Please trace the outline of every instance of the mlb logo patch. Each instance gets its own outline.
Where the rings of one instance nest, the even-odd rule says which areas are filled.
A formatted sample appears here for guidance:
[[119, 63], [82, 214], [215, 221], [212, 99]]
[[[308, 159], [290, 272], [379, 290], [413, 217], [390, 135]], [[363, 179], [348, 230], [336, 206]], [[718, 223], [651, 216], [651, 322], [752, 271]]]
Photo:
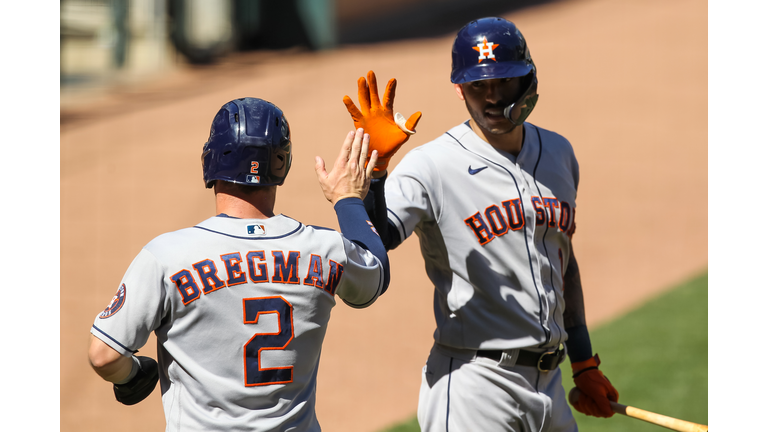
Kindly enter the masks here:
[[265, 227], [262, 225], [248, 225], [247, 228], [247, 233], [250, 235], [264, 235], [265, 233]]
[[126, 285], [122, 283], [109, 305], [99, 316], [100, 319], [104, 319], [109, 317], [113, 315], [121, 309], [125, 302], [126, 296]]

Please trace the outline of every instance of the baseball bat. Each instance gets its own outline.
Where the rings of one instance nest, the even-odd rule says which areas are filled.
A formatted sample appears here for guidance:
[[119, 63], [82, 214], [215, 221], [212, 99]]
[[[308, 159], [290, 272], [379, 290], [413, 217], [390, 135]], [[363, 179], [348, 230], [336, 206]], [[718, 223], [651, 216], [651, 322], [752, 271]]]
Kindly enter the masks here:
[[[641, 420], [679, 432], [699, 432], [708, 431], [708, 426], [695, 423], [670, 417], [614, 402], [610, 402], [612, 410], [616, 413]], [[582, 392], [578, 388], [574, 387], [569, 393], [569, 402], [573, 405], [578, 399]]]

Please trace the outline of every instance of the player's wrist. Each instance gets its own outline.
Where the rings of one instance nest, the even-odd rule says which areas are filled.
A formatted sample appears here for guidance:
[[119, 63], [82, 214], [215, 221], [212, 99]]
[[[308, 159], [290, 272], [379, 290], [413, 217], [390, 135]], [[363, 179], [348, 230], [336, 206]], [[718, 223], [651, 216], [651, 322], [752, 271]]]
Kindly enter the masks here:
[[380, 153], [374, 167], [373, 172], [375, 173], [383, 171], [386, 171], [390, 160], [390, 156], [382, 156]]
[[564, 343], [567, 346], [569, 358], [572, 364], [587, 360], [591, 358], [593, 354], [589, 333], [586, 325], [583, 324], [567, 328], [568, 340]]
[[358, 196], [348, 196], [338, 199], [334, 204], [334, 209], [338, 214], [341, 209], [346, 207], [351, 206], [363, 205], [363, 200]]
[[158, 364], [154, 359], [147, 357], [139, 357], [133, 356], [134, 362], [138, 362], [135, 375], [128, 381], [120, 384], [116, 383], [112, 386], [116, 400], [126, 405], [133, 405], [143, 400], [151, 394], [155, 387], [159, 378]]
[[345, 193], [347, 194], [342, 194], [333, 198], [331, 201], [334, 206], [341, 201], [348, 198], [356, 198], [362, 200], [361, 194], [357, 193]]
[[587, 370], [598, 369], [600, 362], [600, 358], [596, 353], [595, 355], [585, 360], [577, 362], [572, 362], [571, 366], [572, 368], [574, 378]]
[[130, 356], [131, 364], [130, 370], [127, 376], [123, 379], [114, 382], [114, 384], [119, 385], [125, 384], [129, 382], [136, 376], [140, 369], [139, 359], [135, 356]]
[[385, 166], [383, 169], [379, 170], [378, 171], [375, 167], [372, 173], [372, 178], [375, 179], [380, 179], [386, 177], [387, 173], [387, 169]]

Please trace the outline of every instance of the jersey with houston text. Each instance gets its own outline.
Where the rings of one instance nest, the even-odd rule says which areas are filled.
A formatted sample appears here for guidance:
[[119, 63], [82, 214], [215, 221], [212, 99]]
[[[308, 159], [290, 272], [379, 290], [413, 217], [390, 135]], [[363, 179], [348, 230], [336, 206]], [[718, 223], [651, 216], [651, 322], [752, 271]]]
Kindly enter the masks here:
[[578, 165], [571, 144], [559, 134], [526, 123], [523, 147], [518, 156], [496, 150], [476, 134], [465, 122], [432, 141], [409, 152], [391, 173], [385, 184], [389, 221], [396, 226], [402, 240], [415, 232], [419, 238], [427, 273], [435, 288], [436, 342], [457, 348], [478, 349], [504, 349], [557, 346], [567, 338], [563, 323], [563, 277], [570, 255], [570, 237], [574, 229], [575, 201], [579, 177]]
[[383, 274], [382, 265], [374, 255], [332, 230], [307, 226], [282, 214], [265, 220], [213, 217], [193, 227], [161, 235], [146, 245], [130, 265], [112, 302], [95, 320], [91, 333], [124, 355], [131, 355], [144, 345], [152, 331], [157, 335], [161, 390], [168, 431], [260, 431], [287, 430], [320, 431], [314, 408], [316, 380], [321, 349], [336, 294], [352, 307], [365, 307], [373, 303], [382, 290]]

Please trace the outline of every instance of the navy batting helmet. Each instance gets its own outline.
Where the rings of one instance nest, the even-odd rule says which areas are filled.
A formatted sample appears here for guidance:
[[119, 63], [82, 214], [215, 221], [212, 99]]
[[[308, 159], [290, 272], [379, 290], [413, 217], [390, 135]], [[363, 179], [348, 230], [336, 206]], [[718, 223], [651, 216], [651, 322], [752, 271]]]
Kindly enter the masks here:
[[523, 77], [522, 92], [518, 99], [504, 109], [504, 116], [514, 124], [521, 125], [533, 109], [538, 98], [536, 68], [523, 35], [512, 22], [499, 17], [487, 17], [470, 22], [459, 31], [454, 41], [452, 52], [452, 60], [451, 83], [459, 84], [478, 80]]
[[287, 176], [291, 163], [291, 145], [289, 124], [282, 111], [272, 103], [256, 98], [240, 98], [229, 102], [222, 106], [212, 122], [209, 139], [204, 145], [202, 155], [203, 175], [206, 187], [211, 189], [216, 179], [245, 185], [260, 186], [281, 185]]

